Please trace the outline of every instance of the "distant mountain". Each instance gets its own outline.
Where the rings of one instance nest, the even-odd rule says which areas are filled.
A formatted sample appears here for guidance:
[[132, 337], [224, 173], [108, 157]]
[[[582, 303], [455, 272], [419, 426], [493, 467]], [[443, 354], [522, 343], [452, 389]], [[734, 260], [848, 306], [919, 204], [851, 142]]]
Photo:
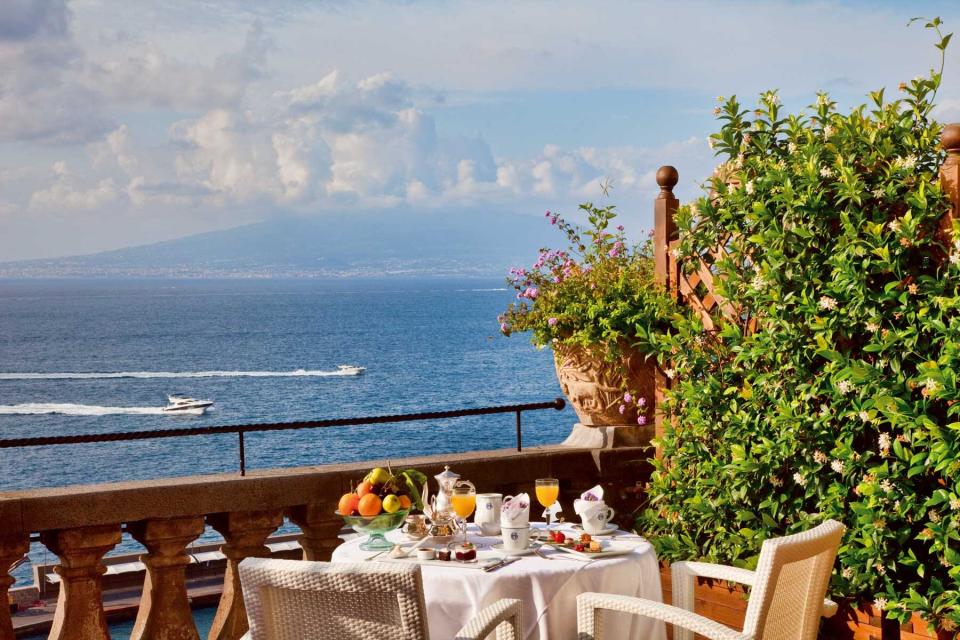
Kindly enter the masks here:
[[510, 265], [531, 263], [538, 247], [558, 243], [564, 239], [540, 217], [493, 213], [433, 213], [391, 211], [278, 219], [146, 245], [82, 256], [0, 263], [0, 277], [325, 277], [410, 275], [502, 276]]

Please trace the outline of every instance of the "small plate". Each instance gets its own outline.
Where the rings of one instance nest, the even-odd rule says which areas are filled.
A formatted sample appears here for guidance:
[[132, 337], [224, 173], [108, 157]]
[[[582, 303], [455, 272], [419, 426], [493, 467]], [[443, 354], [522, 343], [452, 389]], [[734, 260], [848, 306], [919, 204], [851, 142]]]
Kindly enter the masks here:
[[537, 544], [532, 544], [525, 549], [512, 551], [505, 550], [503, 543], [498, 543], [490, 546], [491, 550], [510, 556], [519, 556], [528, 555], [534, 553], [536, 549], [539, 549], [541, 545]]
[[[619, 530], [618, 525], [612, 524], [606, 527], [600, 531], [595, 533], [590, 533], [591, 536], [604, 536], [611, 535], [615, 533]], [[577, 530], [582, 532], [587, 533], [583, 526], [578, 524], [572, 526]]]

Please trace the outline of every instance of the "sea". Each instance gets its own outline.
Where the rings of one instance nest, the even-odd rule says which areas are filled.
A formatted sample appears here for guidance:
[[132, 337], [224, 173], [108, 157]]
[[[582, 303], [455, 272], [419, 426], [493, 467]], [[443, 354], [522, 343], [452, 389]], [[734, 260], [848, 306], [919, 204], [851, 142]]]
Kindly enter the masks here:
[[[561, 395], [549, 350], [535, 350], [525, 335], [501, 336], [496, 317], [515, 296], [500, 279], [398, 278], [372, 279], [206, 280], [0, 280], [0, 439], [354, 417], [549, 401]], [[0, 491], [238, 471], [238, 443], [235, 434], [0, 450]], [[511, 447], [515, 445], [514, 415], [505, 414], [434, 421], [248, 434], [245, 443], [247, 469], [290, 467], [363, 460], [379, 466], [406, 456]], [[570, 408], [524, 413], [523, 442], [530, 446], [561, 442], [576, 419]], [[171, 415], [161, 411], [172, 392], [216, 402], [204, 416]], [[41, 545], [33, 545], [31, 561], [48, 563], [55, 560]], [[127, 536], [114, 553], [139, 552], [140, 546]], [[359, 377], [338, 374], [341, 364], [366, 367]], [[14, 573], [19, 583], [31, 581], [29, 563]], [[217, 539], [209, 530], [200, 541]]]

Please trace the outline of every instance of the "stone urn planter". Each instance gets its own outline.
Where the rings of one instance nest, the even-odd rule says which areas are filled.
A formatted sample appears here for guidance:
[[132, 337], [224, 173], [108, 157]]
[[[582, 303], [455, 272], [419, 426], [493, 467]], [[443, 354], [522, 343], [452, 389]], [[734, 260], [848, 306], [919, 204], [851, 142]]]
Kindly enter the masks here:
[[626, 411], [622, 415], [618, 409], [623, 404], [622, 375], [626, 374], [629, 389], [639, 397], [646, 397], [646, 415], [649, 425], [653, 423], [656, 360], [649, 359], [626, 345], [621, 347], [622, 356], [611, 363], [605, 360], [603, 351], [599, 348], [588, 348], [572, 345], [553, 344], [553, 349], [557, 375], [562, 389], [583, 425], [593, 427], [618, 426], [623, 425], [638, 426], [638, 415], [636, 402], [627, 405]]

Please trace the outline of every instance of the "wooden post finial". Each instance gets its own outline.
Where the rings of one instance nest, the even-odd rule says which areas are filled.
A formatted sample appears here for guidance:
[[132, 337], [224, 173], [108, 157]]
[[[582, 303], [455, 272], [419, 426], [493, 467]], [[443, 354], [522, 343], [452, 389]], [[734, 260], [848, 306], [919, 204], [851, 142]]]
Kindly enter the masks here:
[[951, 157], [960, 154], [960, 124], [946, 124], [941, 133], [941, 144]]
[[659, 168], [656, 174], [656, 179], [657, 183], [661, 188], [659, 198], [664, 198], [672, 196], [673, 187], [678, 183], [679, 177], [677, 169], [672, 166], [667, 165]]

